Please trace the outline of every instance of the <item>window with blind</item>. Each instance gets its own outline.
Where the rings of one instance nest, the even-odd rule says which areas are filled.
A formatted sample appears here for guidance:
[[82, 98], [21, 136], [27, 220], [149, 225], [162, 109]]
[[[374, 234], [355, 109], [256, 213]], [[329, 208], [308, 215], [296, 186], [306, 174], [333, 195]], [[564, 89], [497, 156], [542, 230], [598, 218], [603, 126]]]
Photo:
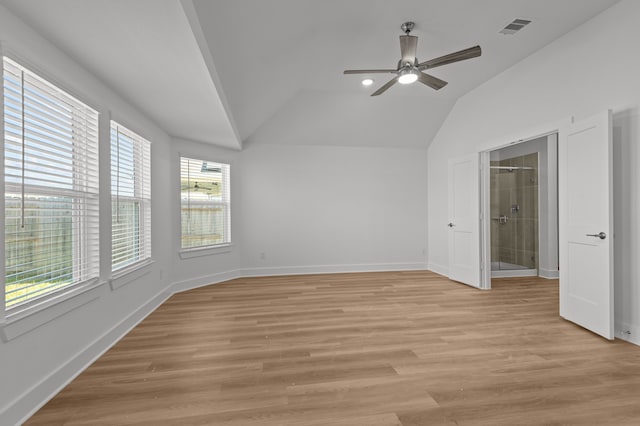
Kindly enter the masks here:
[[150, 194], [151, 182], [150, 169], [151, 165], [150, 156], [150, 142], [115, 122], [111, 120], [111, 182], [112, 204], [112, 270], [116, 271], [151, 257], [151, 201]]
[[181, 247], [184, 249], [201, 248], [231, 243], [230, 226], [230, 165], [211, 161], [180, 157], [181, 192]]
[[62, 289], [87, 282], [99, 276], [98, 219], [98, 113], [83, 103], [7, 57], [3, 57], [4, 155], [5, 205], [5, 307], [9, 310], [56, 293]]

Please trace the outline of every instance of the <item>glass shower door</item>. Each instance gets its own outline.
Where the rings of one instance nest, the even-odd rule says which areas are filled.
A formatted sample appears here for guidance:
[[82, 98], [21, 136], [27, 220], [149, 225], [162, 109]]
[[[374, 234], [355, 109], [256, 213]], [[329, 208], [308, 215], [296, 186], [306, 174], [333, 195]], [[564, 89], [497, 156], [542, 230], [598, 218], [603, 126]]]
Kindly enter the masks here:
[[491, 250], [492, 270], [528, 270], [537, 268], [538, 250], [538, 153], [491, 162]]

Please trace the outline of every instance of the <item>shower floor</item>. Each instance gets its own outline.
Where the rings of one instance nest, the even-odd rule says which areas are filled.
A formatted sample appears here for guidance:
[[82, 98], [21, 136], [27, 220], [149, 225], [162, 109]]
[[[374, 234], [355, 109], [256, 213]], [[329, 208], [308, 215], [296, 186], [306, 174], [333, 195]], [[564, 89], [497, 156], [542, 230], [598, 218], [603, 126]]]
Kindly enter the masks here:
[[492, 261], [491, 264], [491, 269], [492, 271], [499, 270], [519, 270], [528, 269], [527, 267], [520, 265], [504, 262], [496, 261]]
[[499, 262], [491, 261], [491, 277], [511, 277], [534, 276], [538, 276], [538, 269], [530, 269], [524, 266], [505, 262]]

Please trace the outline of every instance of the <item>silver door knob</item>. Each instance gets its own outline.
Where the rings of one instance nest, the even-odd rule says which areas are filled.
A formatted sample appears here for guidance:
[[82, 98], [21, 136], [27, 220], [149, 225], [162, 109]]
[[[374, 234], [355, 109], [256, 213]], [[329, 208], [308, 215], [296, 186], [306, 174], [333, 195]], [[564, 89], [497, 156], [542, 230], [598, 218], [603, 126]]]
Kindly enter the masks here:
[[599, 234], [586, 234], [586, 236], [596, 237], [602, 239], [603, 241], [606, 237], [606, 233], [602, 232], [597, 233]]
[[450, 224], [449, 222], [447, 226], [451, 228], [452, 227], [454, 227], [454, 224], [450, 222]]

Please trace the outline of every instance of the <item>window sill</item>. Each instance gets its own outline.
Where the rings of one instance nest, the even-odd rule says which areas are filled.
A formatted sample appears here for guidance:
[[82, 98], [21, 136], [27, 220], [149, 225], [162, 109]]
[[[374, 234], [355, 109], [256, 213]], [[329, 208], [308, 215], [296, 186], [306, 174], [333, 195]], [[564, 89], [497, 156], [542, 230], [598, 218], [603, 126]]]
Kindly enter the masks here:
[[95, 279], [84, 284], [78, 285], [44, 300], [40, 303], [28, 306], [15, 308], [15, 312], [11, 311], [7, 313], [6, 321], [0, 325], [0, 332], [3, 341], [7, 342], [41, 326], [98, 298], [100, 289], [106, 282], [101, 282]]
[[114, 272], [111, 279], [109, 280], [109, 284], [112, 290], [115, 290], [128, 284], [152, 272], [152, 267], [155, 262], [151, 259], [145, 259], [145, 260], [138, 262], [121, 269]]
[[228, 253], [232, 251], [232, 244], [220, 244], [222, 245], [202, 247], [189, 249], [182, 249], [178, 252], [181, 259], [187, 259], [221, 254]]

